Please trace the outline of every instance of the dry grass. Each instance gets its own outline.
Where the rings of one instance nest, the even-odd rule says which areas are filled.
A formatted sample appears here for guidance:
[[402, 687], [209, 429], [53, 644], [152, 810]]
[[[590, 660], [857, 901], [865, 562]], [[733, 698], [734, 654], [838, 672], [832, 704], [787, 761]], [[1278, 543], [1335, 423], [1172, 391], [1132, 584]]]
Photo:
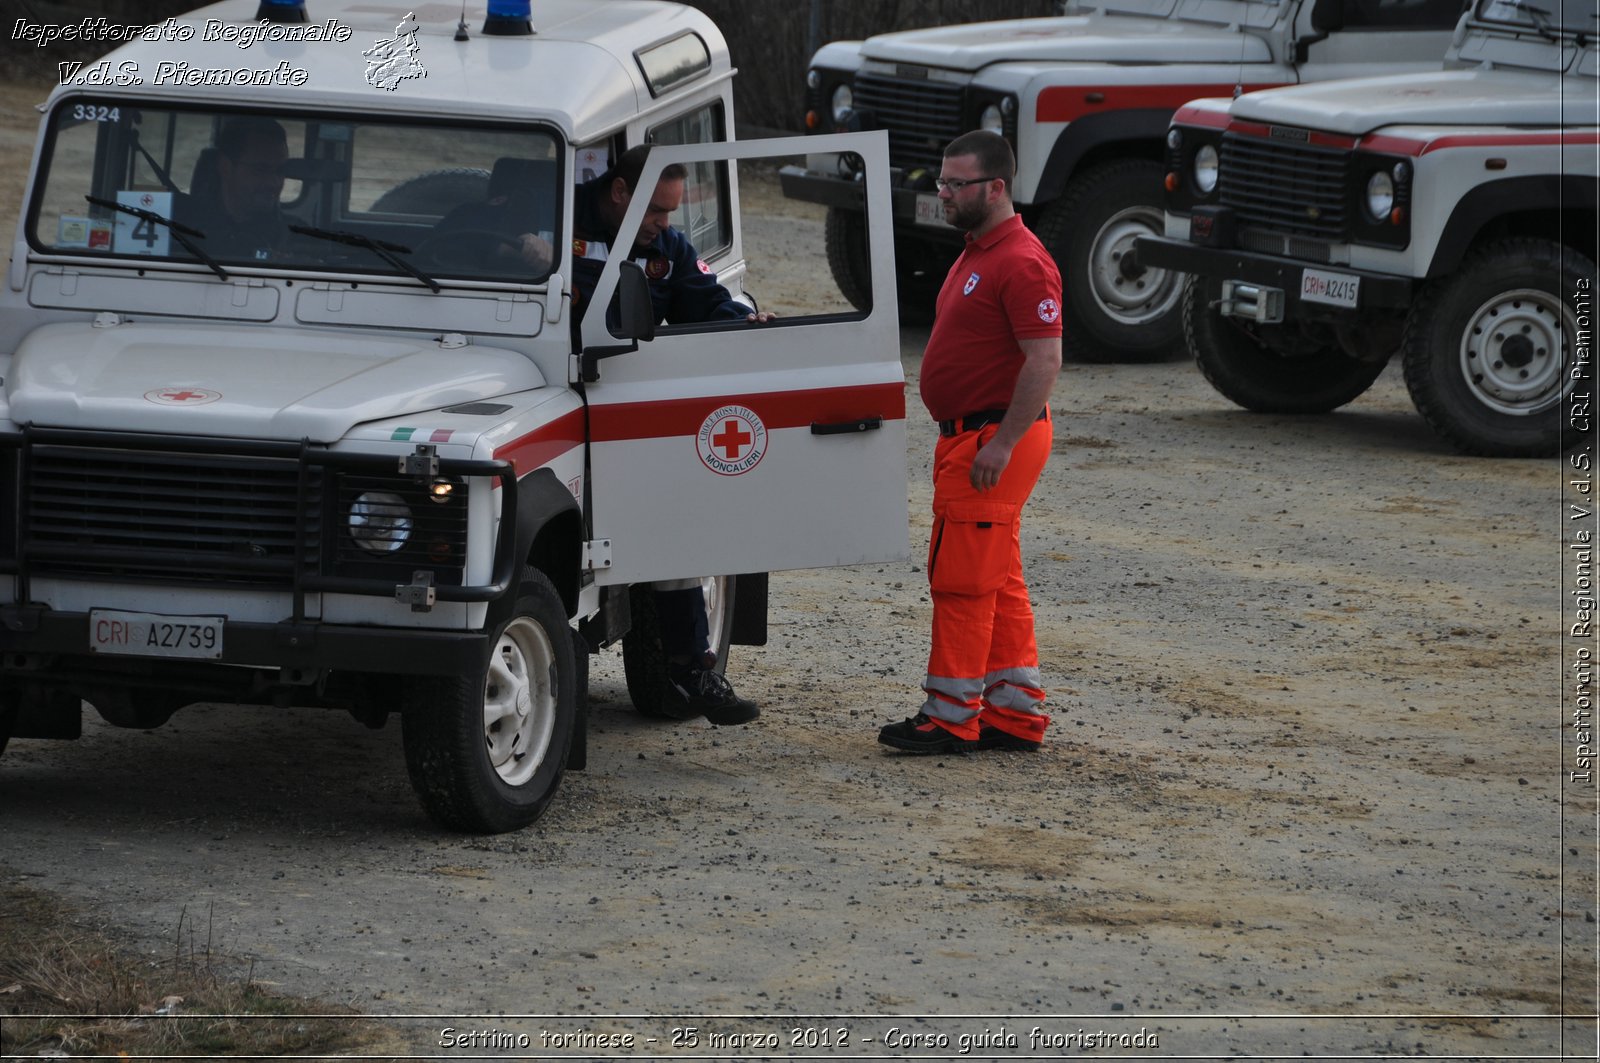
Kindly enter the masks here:
[[283, 996], [254, 981], [250, 965], [214, 951], [209, 928], [184, 915], [175, 933], [172, 954], [157, 960], [137, 957], [109, 934], [46, 893], [13, 884], [0, 885], [0, 1056], [57, 1052], [108, 1057], [343, 1055], [369, 1048], [382, 1037], [377, 1025], [350, 1010]]

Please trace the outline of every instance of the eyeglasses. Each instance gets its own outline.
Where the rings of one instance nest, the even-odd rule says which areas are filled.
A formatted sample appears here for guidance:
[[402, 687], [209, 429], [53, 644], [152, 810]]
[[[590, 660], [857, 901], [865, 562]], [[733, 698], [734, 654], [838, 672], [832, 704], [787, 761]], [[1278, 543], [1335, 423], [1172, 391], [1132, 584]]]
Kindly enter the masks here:
[[969, 185], [985, 183], [1000, 178], [992, 177], [981, 177], [970, 179], [950, 178], [952, 179], [936, 178], [935, 183], [937, 191], [949, 191], [954, 194], [959, 193]]

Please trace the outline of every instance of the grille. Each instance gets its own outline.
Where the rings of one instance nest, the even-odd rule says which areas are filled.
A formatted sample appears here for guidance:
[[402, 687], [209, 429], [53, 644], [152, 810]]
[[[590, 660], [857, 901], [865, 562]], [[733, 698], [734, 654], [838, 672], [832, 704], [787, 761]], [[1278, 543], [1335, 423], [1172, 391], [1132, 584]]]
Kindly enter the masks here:
[[308, 474], [309, 497], [300, 501], [300, 466], [295, 460], [38, 445], [29, 456], [24, 489], [23, 552], [34, 575], [160, 579], [202, 584], [291, 585], [298, 551], [303, 550], [307, 572], [318, 571], [323, 475], [314, 467]]
[[1254, 225], [1277, 231], [1339, 240], [1347, 236], [1347, 173], [1350, 157], [1348, 152], [1288, 144], [1229, 133], [1222, 139], [1219, 202], [1234, 209], [1241, 226]]
[[876, 127], [889, 130], [890, 165], [906, 169], [925, 167], [936, 173], [941, 165], [944, 146], [963, 132], [963, 91], [961, 86], [921, 79], [904, 79], [864, 74], [857, 78], [854, 88], [854, 104], [858, 110], [870, 112], [875, 117]]

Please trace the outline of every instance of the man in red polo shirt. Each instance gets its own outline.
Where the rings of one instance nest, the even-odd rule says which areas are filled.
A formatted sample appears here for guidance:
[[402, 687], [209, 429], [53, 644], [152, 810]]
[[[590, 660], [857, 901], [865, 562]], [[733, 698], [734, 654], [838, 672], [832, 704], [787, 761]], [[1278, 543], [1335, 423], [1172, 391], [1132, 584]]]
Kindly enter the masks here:
[[1005, 138], [983, 130], [957, 137], [945, 150], [938, 186], [947, 222], [966, 233], [966, 246], [942, 285], [921, 371], [920, 395], [941, 430], [934, 457], [933, 527], [927, 566], [935, 615], [924, 702], [916, 717], [881, 729], [878, 741], [901, 750], [922, 754], [983, 749], [1037, 750], [1047, 725], [1031, 607], [1020, 556], [1020, 514], [1047, 460], [1053, 437], [1047, 402], [1061, 364], [1061, 276], [1049, 253], [1016, 214], [1009, 194], [1016, 160]]

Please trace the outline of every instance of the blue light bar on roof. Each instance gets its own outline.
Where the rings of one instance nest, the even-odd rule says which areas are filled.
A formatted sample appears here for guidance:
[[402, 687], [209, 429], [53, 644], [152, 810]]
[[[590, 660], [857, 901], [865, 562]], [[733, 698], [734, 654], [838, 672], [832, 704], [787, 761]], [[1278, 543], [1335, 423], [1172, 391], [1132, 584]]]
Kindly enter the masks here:
[[531, 35], [533, 31], [531, 20], [531, 0], [488, 0], [488, 8], [482, 32], [486, 35]]
[[303, 23], [309, 21], [304, 0], [261, 0], [256, 16], [256, 20], [277, 23]]

